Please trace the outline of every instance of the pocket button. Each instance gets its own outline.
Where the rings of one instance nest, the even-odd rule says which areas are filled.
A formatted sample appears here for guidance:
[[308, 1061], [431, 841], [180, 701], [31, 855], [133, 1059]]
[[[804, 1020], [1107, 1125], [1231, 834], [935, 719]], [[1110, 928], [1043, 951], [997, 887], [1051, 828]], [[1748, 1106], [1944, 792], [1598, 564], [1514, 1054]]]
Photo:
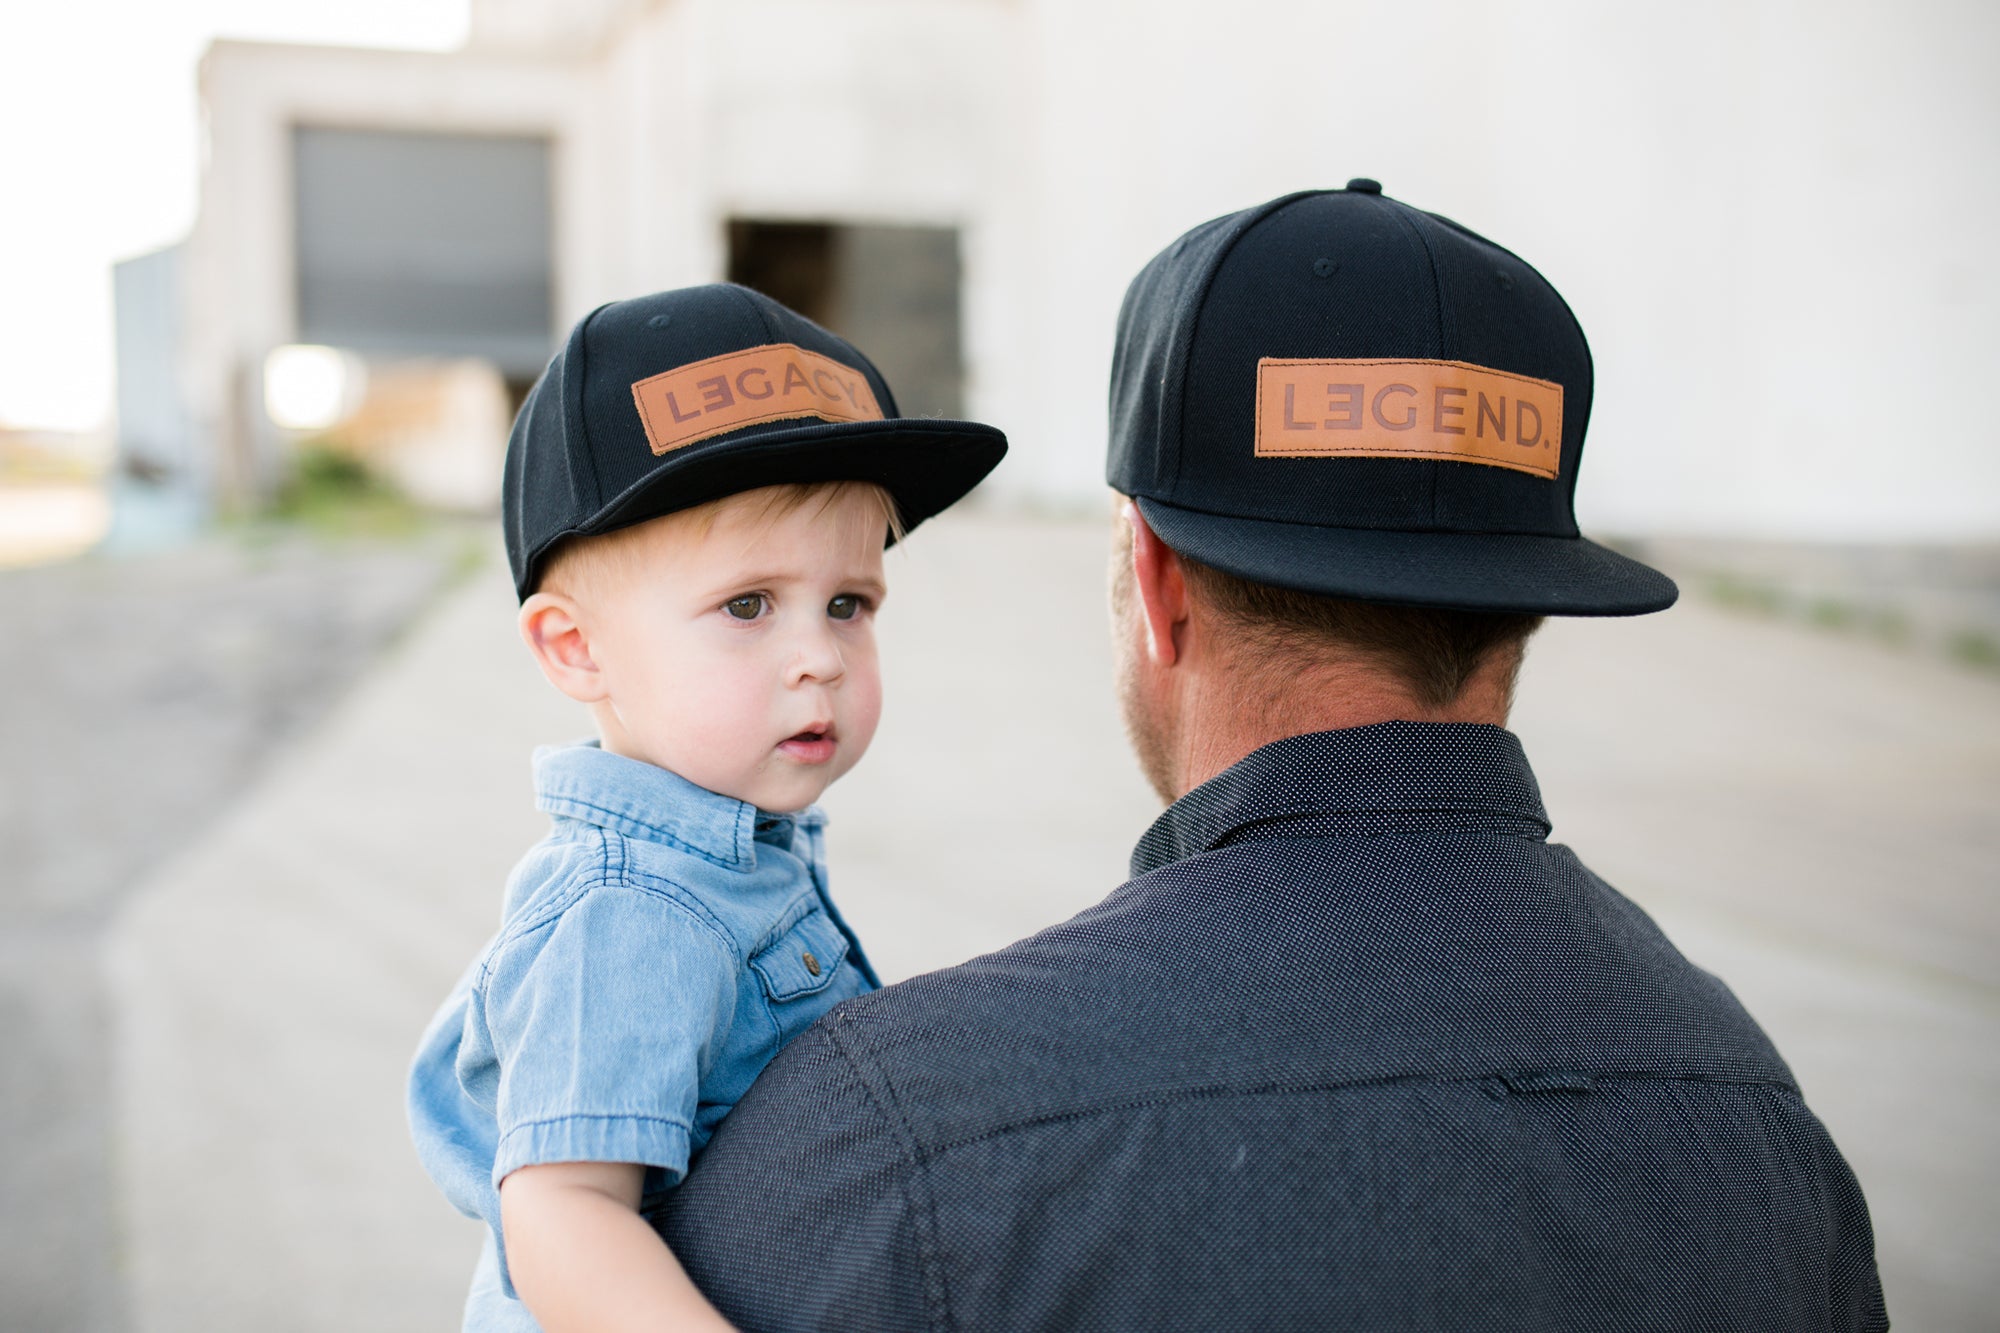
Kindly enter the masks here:
[[821, 975], [821, 965], [813, 953], [807, 951], [802, 953], [801, 958], [809, 974], [815, 978]]

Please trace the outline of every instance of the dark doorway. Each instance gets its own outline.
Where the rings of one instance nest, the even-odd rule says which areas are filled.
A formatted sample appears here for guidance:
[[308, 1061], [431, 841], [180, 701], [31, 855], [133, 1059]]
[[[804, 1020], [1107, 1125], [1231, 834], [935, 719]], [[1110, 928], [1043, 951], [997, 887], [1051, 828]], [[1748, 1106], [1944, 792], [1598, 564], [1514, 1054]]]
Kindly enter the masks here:
[[729, 279], [763, 292], [855, 343], [882, 371], [904, 416], [960, 417], [963, 413], [963, 372], [960, 329], [960, 269], [957, 229], [913, 226], [851, 226], [832, 223], [738, 219], [729, 222]]

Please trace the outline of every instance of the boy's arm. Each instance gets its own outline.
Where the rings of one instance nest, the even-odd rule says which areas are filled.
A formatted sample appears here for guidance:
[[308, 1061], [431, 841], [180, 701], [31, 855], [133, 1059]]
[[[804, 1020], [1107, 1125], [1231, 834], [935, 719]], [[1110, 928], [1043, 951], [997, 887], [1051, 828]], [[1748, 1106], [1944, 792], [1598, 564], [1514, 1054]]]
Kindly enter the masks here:
[[634, 1164], [584, 1162], [526, 1166], [506, 1175], [500, 1186], [502, 1224], [510, 1274], [518, 1293], [547, 1333], [621, 1333], [625, 1330], [722, 1332], [732, 1328], [693, 1285], [675, 1256], [637, 1211], [645, 1168]]

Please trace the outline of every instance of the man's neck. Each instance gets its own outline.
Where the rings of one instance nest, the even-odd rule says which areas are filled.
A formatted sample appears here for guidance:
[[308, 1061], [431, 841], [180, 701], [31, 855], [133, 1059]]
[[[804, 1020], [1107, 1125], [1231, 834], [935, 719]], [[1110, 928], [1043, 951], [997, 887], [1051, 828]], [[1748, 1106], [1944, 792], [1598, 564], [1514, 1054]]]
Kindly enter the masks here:
[[1201, 674], [1187, 682], [1188, 694], [1177, 711], [1181, 725], [1174, 755], [1174, 794], [1177, 798], [1226, 770], [1261, 746], [1293, 736], [1398, 721], [1506, 725], [1511, 704], [1512, 665], [1496, 662], [1476, 674], [1454, 700], [1441, 706], [1426, 705], [1393, 677], [1372, 667], [1345, 663], [1329, 664], [1286, 678], [1267, 668], [1249, 674], [1236, 669]]

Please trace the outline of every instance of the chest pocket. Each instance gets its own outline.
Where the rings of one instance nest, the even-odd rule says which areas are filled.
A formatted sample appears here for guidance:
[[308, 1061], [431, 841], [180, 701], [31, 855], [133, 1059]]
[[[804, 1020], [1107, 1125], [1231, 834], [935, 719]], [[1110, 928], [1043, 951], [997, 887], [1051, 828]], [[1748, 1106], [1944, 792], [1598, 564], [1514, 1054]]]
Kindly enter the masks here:
[[848, 941], [826, 913], [815, 910], [750, 958], [750, 966], [759, 976], [769, 998], [776, 1003], [818, 993], [832, 982], [837, 968], [848, 952]]

